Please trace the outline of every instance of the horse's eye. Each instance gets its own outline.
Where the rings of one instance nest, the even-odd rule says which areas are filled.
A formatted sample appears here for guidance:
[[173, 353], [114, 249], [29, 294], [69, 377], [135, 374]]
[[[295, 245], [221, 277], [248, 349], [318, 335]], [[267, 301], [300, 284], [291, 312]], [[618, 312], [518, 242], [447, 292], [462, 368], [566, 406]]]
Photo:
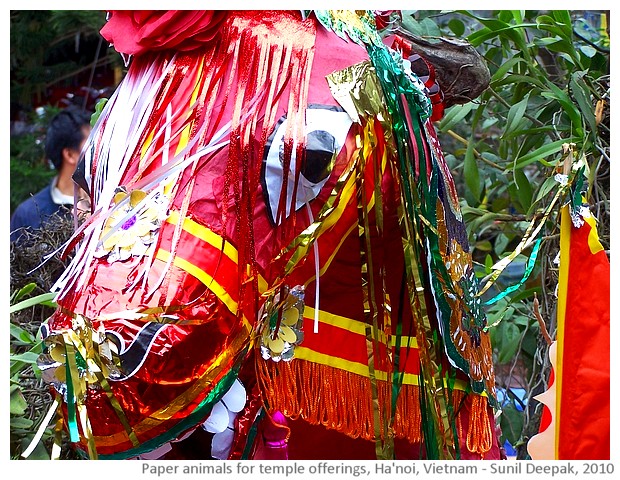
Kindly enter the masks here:
[[[305, 204], [316, 198], [329, 178], [336, 159], [344, 143], [352, 123], [351, 119], [347, 113], [339, 107], [323, 105], [309, 105], [306, 111], [306, 148], [304, 161], [300, 168], [300, 173], [295, 201], [295, 210], [299, 209]], [[277, 216], [284, 179], [283, 165], [284, 137], [287, 119], [284, 115], [279, 121], [274, 131], [268, 139], [263, 160], [262, 177], [263, 191], [272, 223], [276, 223]], [[285, 201], [286, 217], [290, 215], [292, 196], [294, 189], [296, 165], [295, 146], [292, 155], [286, 189], [287, 197]]]
[[313, 183], [318, 183], [328, 178], [331, 173], [333, 167], [333, 163], [338, 152], [337, 144], [333, 135], [327, 131], [323, 130], [317, 130], [308, 133], [306, 143], [306, 157], [301, 169], [301, 174], [308, 180]]

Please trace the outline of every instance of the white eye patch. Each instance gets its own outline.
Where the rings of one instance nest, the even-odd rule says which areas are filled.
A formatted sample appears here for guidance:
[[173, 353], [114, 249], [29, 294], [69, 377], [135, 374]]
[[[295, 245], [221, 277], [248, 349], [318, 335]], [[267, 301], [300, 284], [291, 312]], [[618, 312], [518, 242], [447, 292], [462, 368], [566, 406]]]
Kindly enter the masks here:
[[[349, 115], [339, 107], [333, 106], [311, 104], [306, 111], [306, 152], [304, 165], [301, 166], [295, 201], [295, 210], [299, 209], [305, 204], [316, 198], [329, 178], [336, 158], [343, 146], [350, 128], [353, 122]], [[276, 224], [277, 215], [284, 178], [283, 165], [284, 137], [287, 125], [287, 120], [285, 115], [280, 120], [266, 145], [261, 178], [266, 202], [272, 223]], [[295, 183], [296, 160], [296, 146], [294, 144], [287, 182], [286, 194], [285, 217], [290, 215], [291, 206]]]

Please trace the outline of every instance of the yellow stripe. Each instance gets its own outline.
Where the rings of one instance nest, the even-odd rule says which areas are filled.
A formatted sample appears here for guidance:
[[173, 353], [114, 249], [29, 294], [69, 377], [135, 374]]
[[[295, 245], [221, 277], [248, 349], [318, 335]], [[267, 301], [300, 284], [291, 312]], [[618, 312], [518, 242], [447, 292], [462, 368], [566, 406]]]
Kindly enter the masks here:
[[145, 156], [148, 149], [149, 148], [154, 137], [154, 132], [152, 129], [147, 136], [142, 146], [140, 157], [140, 162], [139, 166], [140, 170], [143, 166], [143, 162], [145, 161]]
[[[323, 365], [343, 370], [366, 377], [369, 377], [369, 369], [368, 365], [339, 358], [317, 352], [301, 346], [295, 346], [295, 359], [304, 360]], [[403, 376], [403, 384], [419, 386], [419, 375], [405, 373]], [[457, 390], [467, 391], [469, 388], [469, 384], [466, 380], [456, 379], [455, 378], [453, 388]], [[381, 381], [387, 381], [387, 373], [379, 370], [375, 370], [376, 378]], [[448, 380], [444, 377], [443, 382], [446, 389], [448, 385]], [[487, 396], [485, 392], [480, 396]]]
[[598, 234], [596, 221], [594, 217], [590, 216], [591, 217], [584, 217], [584, 221], [592, 227], [588, 236], [588, 243], [590, 250], [593, 255], [599, 252], [605, 250], [600, 242]]
[[555, 454], [555, 459], [559, 459], [560, 412], [562, 393], [563, 357], [565, 322], [567, 299], [568, 279], [570, 263], [570, 252], [571, 232], [572, 222], [568, 204], [562, 208], [561, 213], [560, 250], [560, 262], [558, 292], [557, 315], [557, 359], [555, 380], [556, 386], [556, 409], [554, 446]]
[[[351, 372], [365, 377], [369, 377], [369, 368], [367, 364], [359, 363], [317, 352], [298, 345], [295, 349], [295, 358], [312, 362]], [[417, 375], [404, 373], [403, 378], [403, 384], [418, 385], [419, 380]], [[376, 378], [382, 381], [387, 381], [387, 373], [383, 371], [375, 370]]]
[[[219, 250], [222, 250], [222, 244], [224, 245], [223, 252], [226, 256], [236, 264], [238, 264], [238, 252], [234, 246], [229, 242], [223, 242], [223, 238], [208, 228], [186, 217], [183, 222], [183, 230]], [[175, 226], [179, 220], [179, 211], [173, 210], [170, 214], [167, 221]], [[266, 280], [259, 274], [258, 282], [259, 288], [259, 292], [262, 293], [266, 291], [268, 287]], [[199, 268], [194, 266], [195, 270]]]
[[[233, 314], [237, 315], [238, 304], [216, 280], [203, 270], [184, 259], [176, 255], [173, 264], [183, 270], [197, 278], [215, 294], [227, 307]], [[170, 258], [171, 253], [159, 247], [156, 257], [165, 262]], [[245, 315], [242, 318], [243, 326], [250, 331], [254, 328]]]
[[[188, 261], [176, 255], [173, 264], [183, 270], [197, 278], [213, 292], [228, 308], [233, 314], [237, 313], [238, 304], [216, 280], [203, 270], [197, 267]], [[171, 253], [159, 247], [156, 257], [165, 262], [169, 260]]]
[[[360, 321], [336, 315], [320, 310], [319, 313], [319, 321], [324, 324], [340, 328], [365, 337], [366, 324]], [[407, 346], [410, 348], [417, 348], [418, 346], [416, 337], [402, 336], [400, 338], [400, 343], [401, 347]], [[315, 309], [309, 306], [304, 306], [304, 317], [311, 320], [314, 319]], [[392, 346], [395, 346], [396, 337], [392, 335]], [[383, 338], [381, 340], [385, 345], [386, 341], [385, 334], [383, 334]]]
[[[183, 230], [200, 239], [212, 246], [221, 250], [223, 241], [222, 237], [218, 235], [208, 228], [194, 221], [188, 217], [186, 217], [183, 222]], [[238, 264], [238, 253], [235, 247], [229, 242], [224, 242], [224, 254], [234, 262]], [[176, 225], [179, 220], [179, 212], [175, 210], [172, 210], [167, 220], [171, 224]]]
[[[295, 359], [299, 359], [347, 371], [367, 377], [369, 376], [369, 368], [367, 364], [352, 361], [318, 352], [300, 345], [295, 347]], [[323, 311], [319, 311], [319, 321], [325, 324], [343, 329], [359, 335], [365, 335], [365, 323], [352, 319], [336, 315]], [[401, 346], [408, 346], [411, 348], [418, 348], [417, 337], [401, 336]], [[403, 384], [414, 385], [419, 385], [419, 376], [414, 374], [403, 373]], [[469, 384], [466, 380], [456, 379], [452, 388], [465, 391], [469, 390]], [[305, 318], [313, 319], [315, 310], [309, 306], [305, 306], [304, 313]], [[375, 371], [376, 377], [382, 381], [387, 381], [387, 373], [383, 371]], [[446, 377], [443, 380], [444, 388], [448, 388], [448, 381]], [[395, 346], [396, 337], [392, 335], [392, 346]], [[480, 396], [488, 396], [484, 391]], [[381, 340], [385, 343], [385, 337]]]

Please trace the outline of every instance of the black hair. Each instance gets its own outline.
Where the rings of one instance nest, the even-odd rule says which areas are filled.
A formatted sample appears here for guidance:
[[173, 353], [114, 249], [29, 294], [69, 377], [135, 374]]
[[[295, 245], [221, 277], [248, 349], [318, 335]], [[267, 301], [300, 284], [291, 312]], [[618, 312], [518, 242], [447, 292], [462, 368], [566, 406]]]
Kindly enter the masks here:
[[53, 117], [48, 128], [45, 141], [45, 152], [47, 157], [54, 165], [58, 171], [62, 164], [62, 153], [64, 148], [69, 148], [79, 150], [84, 137], [82, 128], [90, 126], [90, 115], [76, 108], [68, 107], [57, 114]]

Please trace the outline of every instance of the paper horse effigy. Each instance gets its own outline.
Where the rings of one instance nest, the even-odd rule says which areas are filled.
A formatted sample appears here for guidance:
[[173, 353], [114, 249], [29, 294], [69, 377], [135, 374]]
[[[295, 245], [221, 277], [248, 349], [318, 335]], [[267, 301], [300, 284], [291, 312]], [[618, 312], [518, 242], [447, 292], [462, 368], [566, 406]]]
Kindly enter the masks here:
[[[258, 458], [268, 448], [285, 449], [289, 458], [318, 458], [330, 451], [334, 458], [498, 458], [493, 414], [494, 380], [490, 344], [455, 188], [431, 122], [433, 108], [426, 85], [412, 72], [410, 59], [382, 42], [369, 12], [342, 11], [136, 12], [113, 12], [101, 34], [132, 60], [126, 76], [103, 110], [85, 148], [83, 186], [91, 197], [92, 214], [74, 235], [75, 258], [57, 284], [59, 308], [46, 325], [48, 352], [40, 364], [57, 395], [63, 422], [71, 440], [91, 458], [132, 458], [164, 447], [201, 426], [213, 434], [212, 450], [204, 458]], [[286, 433], [278, 445], [268, 444], [269, 428]]]

